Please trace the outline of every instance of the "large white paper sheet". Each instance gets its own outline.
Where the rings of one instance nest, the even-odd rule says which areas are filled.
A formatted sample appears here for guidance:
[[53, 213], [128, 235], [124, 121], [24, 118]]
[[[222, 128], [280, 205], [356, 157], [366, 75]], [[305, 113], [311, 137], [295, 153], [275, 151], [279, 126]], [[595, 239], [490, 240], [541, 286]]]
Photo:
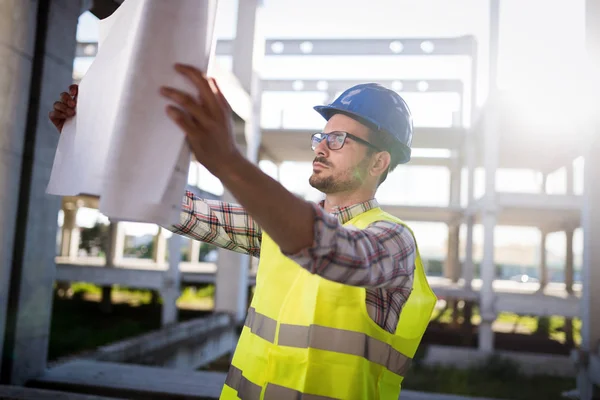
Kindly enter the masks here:
[[111, 16], [100, 22], [99, 45], [97, 56], [80, 83], [76, 117], [66, 122], [59, 143], [47, 193], [59, 195], [90, 194], [100, 196], [100, 211], [112, 219], [157, 223], [163, 225], [178, 222], [181, 201], [187, 180], [190, 152], [182, 132], [166, 115], [165, 108], [168, 103], [159, 93], [160, 86], [167, 85], [195, 93], [193, 85], [175, 72], [172, 66], [177, 62], [190, 64], [206, 71], [214, 48], [213, 31], [216, 9], [216, 0], [126, 0]]

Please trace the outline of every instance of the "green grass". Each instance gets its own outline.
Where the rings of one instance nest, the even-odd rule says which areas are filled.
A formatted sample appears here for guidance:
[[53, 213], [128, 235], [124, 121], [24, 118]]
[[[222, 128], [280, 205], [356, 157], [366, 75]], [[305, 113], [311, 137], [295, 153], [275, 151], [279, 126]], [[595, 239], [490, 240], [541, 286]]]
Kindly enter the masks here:
[[404, 381], [403, 388], [413, 390], [436, 393], [442, 393], [469, 396], [487, 397], [497, 399], [524, 400], [560, 400], [562, 392], [573, 389], [576, 384], [575, 379], [549, 376], [526, 376], [519, 371], [518, 365], [511, 361], [497, 357], [493, 357], [480, 364], [464, 370], [448, 367], [432, 367], [416, 364], [407, 374]]
[[114, 304], [110, 314], [101, 313], [98, 302], [71, 300], [55, 298], [54, 302], [50, 333], [48, 360], [54, 360], [60, 357], [71, 355], [86, 350], [92, 350], [99, 346], [141, 334], [159, 328], [161, 315], [160, 308], [146, 305], [137, 307], [132, 311], [133, 307], [127, 304]]
[[[111, 313], [102, 312], [98, 301], [84, 301], [85, 297], [99, 298], [102, 291], [100, 287], [86, 283], [75, 283], [70, 286], [73, 293], [73, 299], [66, 299], [55, 296], [53, 305], [48, 356], [50, 360], [97, 348], [97, 347], [152, 331], [161, 328], [161, 300], [152, 305], [152, 292], [148, 290], [141, 290], [113, 287], [113, 298], [121, 297], [128, 300], [124, 303], [113, 303]], [[210, 285], [197, 290], [190, 288], [185, 288], [179, 301], [190, 303], [205, 301], [214, 291], [214, 286]], [[179, 319], [184, 320], [205, 315], [206, 311], [179, 309]]]
[[[102, 289], [94, 285], [83, 283], [76, 283], [71, 286], [75, 299], [55, 298], [50, 336], [49, 359], [51, 360], [141, 334], [160, 328], [161, 309], [160, 302], [152, 304], [152, 293], [148, 290], [134, 290], [118, 287], [113, 288], [113, 296], [130, 300], [113, 306], [112, 312], [108, 315], [100, 311], [99, 303], [80, 299], [89, 296], [99, 298]], [[517, 365], [510, 361], [495, 357], [479, 365], [466, 369], [421, 365], [417, 354], [413, 367], [408, 373], [403, 385], [404, 389], [428, 392], [517, 400], [548, 400], [561, 399], [561, 392], [575, 388], [575, 380], [545, 376], [528, 377], [520, 372]], [[186, 287], [178, 301], [179, 304], [195, 304], [209, 301], [214, 294], [214, 284], [199, 288]], [[498, 321], [508, 324], [516, 324], [523, 330], [535, 332], [538, 327], [538, 319], [530, 316], [520, 316], [509, 313], [499, 313]], [[565, 318], [551, 316], [548, 320], [549, 334], [552, 339], [564, 341], [565, 332], [559, 332]], [[204, 311], [184, 310], [179, 308], [179, 321], [206, 315]], [[451, 310], [446, 310], [438, 320], [443, 323], [451, 323]], [[574, 336], [577, 343], [580, 339], [580, 320], [574, 320]], [[476, 306], [473, 310], [472, 323], [477, 324], [481, 320]], [[226, 358], [224, 364], [213, 368], [227, 369]], [[422, 347], [418, 353], [423, 354], [427, 347]]]
[[[539, 318], [527, 315], [519, 315], [514, 313], [500, 312], [497, 317], [497, 321], [501, 323], [510, 324], [523, 331], [527, 331], [533, 334], [538, 328]], [[561, 343], [566, 343], [566, 333], [562, 330], [565, 323], [565, 318], [561, 316], [551, 316], [549, 319], [549, 337]], [[432, 320], [437, 318], [440, 322], [448, 324], [452, 322], [452, 310], [448, 309], [446, 310], [442, 309], [434, 312]], [[578, 346], [581, 342], [581, 318], [573, 318], [573, 340]], [[478, 307], [473, 307], [471, 323], [477, 325], [481, 322]], [[462, 316], [458, 321], [462, 323]], [[440, 312], [443, 315], [439, 316]]]

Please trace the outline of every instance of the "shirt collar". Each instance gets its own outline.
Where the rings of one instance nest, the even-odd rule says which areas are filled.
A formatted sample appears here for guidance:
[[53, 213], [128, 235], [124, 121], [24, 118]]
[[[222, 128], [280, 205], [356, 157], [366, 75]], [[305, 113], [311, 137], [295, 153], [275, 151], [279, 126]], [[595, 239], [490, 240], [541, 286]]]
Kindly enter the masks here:
[[[372, 199], [367, 201], [348, 206], [335, 207], [331, 213], [332, 215], [336, 216], [341, 224], [343, 224], [363, 213], [372, 209], [380, 206], [376, 199]], [[318, 203], [324, 209], [324, 199]]]

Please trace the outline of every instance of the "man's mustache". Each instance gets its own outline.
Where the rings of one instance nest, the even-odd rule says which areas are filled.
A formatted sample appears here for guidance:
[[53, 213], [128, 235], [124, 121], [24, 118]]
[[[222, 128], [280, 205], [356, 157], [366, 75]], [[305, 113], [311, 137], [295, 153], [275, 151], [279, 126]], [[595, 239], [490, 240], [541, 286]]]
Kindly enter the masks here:
[[313, 164], [318, 162], [326, 166], [331, 166], [331, 164], [326, 158], [322, 157], [317, 157], [313, 160]]

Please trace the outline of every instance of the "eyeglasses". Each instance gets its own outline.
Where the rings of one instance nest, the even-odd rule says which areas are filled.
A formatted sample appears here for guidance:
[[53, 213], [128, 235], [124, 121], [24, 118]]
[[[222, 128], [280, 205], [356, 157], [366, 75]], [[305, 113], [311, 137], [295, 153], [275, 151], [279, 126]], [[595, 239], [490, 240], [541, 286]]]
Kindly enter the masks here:
[[326, 140], [327, 147], [331, 150], [337, 150], [341, 149], [344, 145], [347, 138], [349, 138], [357, 142], [367, 146], [379, 152], [382, 151], [377, 147], [367, 141], [349, 133], [341, 131], [336, 131], [327, 133], [320, 132], [314, 133], [311, 138], [312, 151], [318, 146], [321, 141]]

